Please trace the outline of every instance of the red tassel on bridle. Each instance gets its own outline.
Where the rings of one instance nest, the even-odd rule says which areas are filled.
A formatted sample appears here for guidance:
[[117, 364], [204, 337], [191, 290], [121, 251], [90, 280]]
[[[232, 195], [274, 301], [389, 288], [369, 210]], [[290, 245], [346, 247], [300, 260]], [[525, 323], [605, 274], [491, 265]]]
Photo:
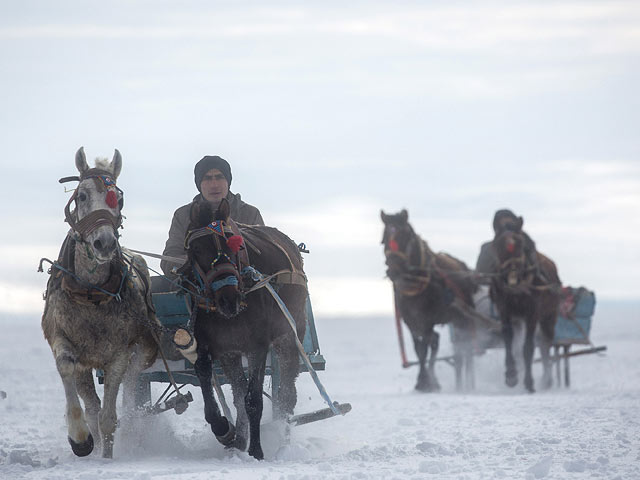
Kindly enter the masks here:
[[227, 239], [227, 245], [232, 252], [234, 254], [238, 252], [243, 244], [243, 239], [241, 236], [237, 235], [233, 235]]
[[392, 251], [397, 252], [399, 249], [399, 247], [395, 239], [391, 239], [389, 242], [389, 247]]
[[105, 198], [106, 203], [109, 207], [113, 209], [117, 207], [118, 205], [118, 199], [116, 194], [114, 190], [109, 190], [106, 195], [106, 200]]

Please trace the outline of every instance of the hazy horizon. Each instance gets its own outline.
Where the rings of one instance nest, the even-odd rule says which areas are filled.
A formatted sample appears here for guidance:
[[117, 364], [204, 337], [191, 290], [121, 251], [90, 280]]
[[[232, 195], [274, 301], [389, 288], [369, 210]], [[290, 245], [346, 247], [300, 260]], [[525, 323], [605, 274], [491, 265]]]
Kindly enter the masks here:
[[386, 314], [392, 311], [391, 284], [385, 279], [379, 213], [408, 209], [413, 228], [437, 251], [446, 251], [473, 267], [481, 244], [492, 237], [491, 222], [495, 210], [507, 207], [525, 218], [525, 228], [541, 250], [555, 261], [564, 284], [592, 289], [599, 299], [640, 299], [640, 142], [637, 131], [640, 120], [640, 4], [631, 1], [462, 3], [372, 2], [305, 4], [290, 2], [229, 4], [224, 2], [49, 2], [28, 0], [0, 5], [0, 45], [2, 98], [0, 141], [4, 148], [1, 163], [5, 177], [0, 206], [4, 226], [0, 234], [0, 312], [42, 312], [46, 275], [35, 273], [40, 257], [55, 257], [67, 229], [62, 211], [69, 197], [57, 178], [75, 174], [74, 153], [83, 145], [88, 159], [122, 153], [124, 166], [118, 183], [125, 193], [123, 246], [161, 253], [173, 211], [194, 197], [193, 166], [203, 155], [216, 154], [230, 161], [233, 172], [232, 190], [260, 209], [264, 218], [312, 251], [304, 258], [316, 315]]

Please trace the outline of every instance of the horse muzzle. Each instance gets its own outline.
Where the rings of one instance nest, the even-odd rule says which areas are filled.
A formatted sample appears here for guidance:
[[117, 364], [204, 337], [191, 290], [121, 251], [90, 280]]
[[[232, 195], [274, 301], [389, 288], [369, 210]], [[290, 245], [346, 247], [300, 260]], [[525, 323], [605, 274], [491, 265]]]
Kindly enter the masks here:
[[87, 235], [85, 240], [87, 245], [93, 252], [95, 258], [98, 263], [106, 263], [110, 261], [116, 253], [118, 249], [118, 240], [113, 230], [109, 227], [103, 227], [95, 230]]

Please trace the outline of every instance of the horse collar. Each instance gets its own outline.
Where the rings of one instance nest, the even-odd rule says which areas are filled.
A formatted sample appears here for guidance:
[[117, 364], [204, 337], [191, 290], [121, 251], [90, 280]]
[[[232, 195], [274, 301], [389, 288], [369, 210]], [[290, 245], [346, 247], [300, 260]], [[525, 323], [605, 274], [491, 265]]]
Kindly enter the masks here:
[[55, 277], [62, 276], [61, 287], [70, 297], [74, 301], [80, 304], [94, 306], [103, 305], [110, 302], [114, 298], [119, 299], [123, 289], [125, 281], [128, 276], [128, 270], [120, 255], [115, 263], [111, 263], [110, 274], [106, 282], [101, 285], [95, 285], [87, 284], [79, 279], [75, 272], [75, 250], [78, 240], [70, 235], [65, 240], [58, 259], [53, 265], [59, 270]]

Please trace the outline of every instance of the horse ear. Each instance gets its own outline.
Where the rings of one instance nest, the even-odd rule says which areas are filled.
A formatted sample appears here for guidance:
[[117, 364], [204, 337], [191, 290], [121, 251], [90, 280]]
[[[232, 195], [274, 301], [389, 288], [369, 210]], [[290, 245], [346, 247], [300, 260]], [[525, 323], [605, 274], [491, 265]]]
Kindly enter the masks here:
[[75, 159], [76, 166], [81, 175], [84, 172], [89, 169], [89, 167], [86, 160], [86, 156], [83, 147], [80, 147], [77, 152], [75, 158]]
[[404, 209], [400, 212], [400, 216], [406, 223], [408, 220], [408, 213], [406, 209]]
[[230, 215], [230, 207], [229, 203], [226, 198], [223, 198], [220, 202], [220, 203], [216, 212], [215, 217], [216, 220], [220, 220], [227, 221]]
[[520, 231], [522, 230], [523, 225], [524, 221], [522, 216], [519, 216], [517, 222], [517, 230]]
[[120, 152], [116, 149], [115, 149], [113, 158], [110, 165], [111, 169], [113, 173], [113, 178], [115, 181], [118, 177], [121, 171], [122, 165], [122, 158]]
[[385, 223], [387, 223], [387, 219], [388, 217], [382, 209], [380, 212], [380, 214], [381, 220]]
[[190, 218], [191, 224], [196, 226], [198, 228], [205, 226], [214, 221], [212, 209], [210, 203], [206, 201], [197, 201], [192, 204], [190, 212]]

